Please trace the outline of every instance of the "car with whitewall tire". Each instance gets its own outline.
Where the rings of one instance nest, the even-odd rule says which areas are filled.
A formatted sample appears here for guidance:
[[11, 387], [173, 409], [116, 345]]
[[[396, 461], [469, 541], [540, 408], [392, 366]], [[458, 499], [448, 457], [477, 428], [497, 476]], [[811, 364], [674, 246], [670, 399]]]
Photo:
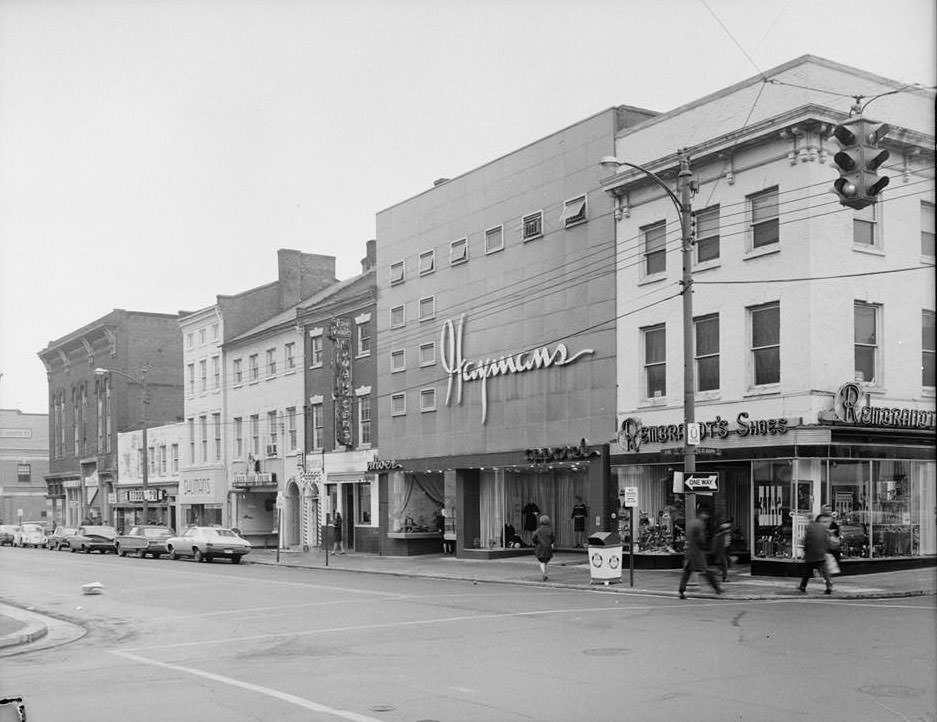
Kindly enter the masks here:
[[238, 564], [244, 556], [251, 551], [251, 544], [231, 529], [220, 527], [190, 526], [181, 535], [169, 538], [166, 542], [166, 547], [170, 557], [175, 560], [184, 557], [190, 557], [199, 562], [209, 562], [216, 558], [229, 558], [233, 564]]

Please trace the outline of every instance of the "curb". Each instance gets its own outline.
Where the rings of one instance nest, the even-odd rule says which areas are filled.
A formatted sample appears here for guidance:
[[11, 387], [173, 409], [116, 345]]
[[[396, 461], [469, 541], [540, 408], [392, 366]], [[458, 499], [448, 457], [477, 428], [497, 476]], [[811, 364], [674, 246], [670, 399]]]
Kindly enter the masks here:
[[[297, 564], [279, 564], [272, 560], [250, 560], [252, 564], [311, 570], [337, 571], [364, 574], [379, 574], [389, 576], [447, 580], [477, 583], [561, 588], [574, 590], [614, 592], [620, 594], [635, 594], [645, 596], [678, 597], [677, 591], [623, 587], [621, 583], [602, 585], [591, 584], [583, 585], [558, 582], [542, 582], [517, 579], [486, 579], [471, 577], [406, 571], [344, 568], [335, 568]], [[927, 596], [933, 596], [936, 592], [923, 590], [885, 590], [872, 592], [834, 592], [828, 599], [884, 599]], [[768, 594], [724, 593], [720, 595], [705, 593], [688, 593], [688, 599], [716, 599], [736, 601], [749, 601], [824, 598], [792, 594]]]
[[[0, 649], [31, 643], [45, 636], [48, 631], [48, 627], [42, 622], [31, 620], [26, 625], [24, 629], [15, 632], [0, 636]], [[12, 614], [7, 614], [7, 616], [16, 617]]]

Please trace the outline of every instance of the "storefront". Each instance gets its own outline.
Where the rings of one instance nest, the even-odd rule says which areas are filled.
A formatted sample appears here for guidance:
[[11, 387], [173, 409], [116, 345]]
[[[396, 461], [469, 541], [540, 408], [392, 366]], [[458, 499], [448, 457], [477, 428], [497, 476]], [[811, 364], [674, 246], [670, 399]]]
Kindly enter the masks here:
[[278, 472], [260, 471], [234, 472], [231, 485], [232, 509], [232, 526], [238, 529], [241, 535], [255, 546], [276, 548], [279, 533], [277, 501], [278, 487]]
[[[117, 529], [127, 531], [134, 526], [142, 523], [161, 524], [176, 530], [176, 500], [178, 492], [178, 484], [150, 485], [146, 488], [139, 486], [125, 486], [118, 484], [115, 491], [108, 493], [108, 501], [112, 516], [111, 524]], [[147, 502], [147, 520], [144, 522], [144, 497]]]
[[223, 469], [214, 468], [195, 470], [183, 470], [180, 475], [179, 490], [177, 497], [178, 513], [177, 532], [190, 525], [223, 525], [223, 511], [225, 503], [225, 490], [226, 486]]
[[[716, 476], [718, 489], [711, 496], [689, 495], [675, 490], [673, 473], [682, 471], [682, 429], [678, 426], [645, 426], [639, 418], [624, 419], [619, 434], [619, 453], [612, 458], [612, 469], [621, 493], [628, 487], [637, 489], [638, 500], [633, 529], [636, 543], [636, 566], [675, 567], [682, 563], [686, 499], [711, 512], [714, 521], [732, 520], [731, 553], [743, 561], [751, 560], [753, 574], [796, 576], [800, 562], [804, 528], [826, 505], [831, 507], [840, 532], [843, 573], [856, 573], [931, 564], [937, 560], [934, 412], [908, 409], [875, 410], [874, 405], [856, 409], [856, 384], [847, 384], [838, 392], [834, 408], [813, 423], [791, 418], [752, 419], [744, 410], [731, 420], [718, 417], [701, 423], [701, 445], [697, 451], [697, 474]], [[843, 396], [854, 404], [843, 409]]]
[[556, 548], [574, 549], [577, 539], [572, 511], [578, 502], [584, 504], [588, 511], [584, 534], [613, 524], [613, 493], [609, 484], [608, 445], [590, 446], [582, 439], [578, 444], [474, 456], [427, 460], [403, 460], [392, 463], [397, 467], [381, 473], [386, 480], [386, 499], [382, 499], [382, 508], [386, 509], [384, 553], [402, 555], [441, 553], [453, 542], [456, 555], [465, 558], [489, 559], [532, 554], [532, 535], [542, 514], [550, 518], [557, 537]]
[[323, 527], [328, 527], [327, 541], [331, 544], [335, 542], [332, 524], [336, 510], [342, 515], [342, 540], [346, 549], [368, 553], [382, 553], [378, 528], [379, 506], [377, 489], [378, 477], [374, 470], [377, 456], [377, 449], [365, 449], [327, 453], [321, 458], [325, 469], [320, 521]]

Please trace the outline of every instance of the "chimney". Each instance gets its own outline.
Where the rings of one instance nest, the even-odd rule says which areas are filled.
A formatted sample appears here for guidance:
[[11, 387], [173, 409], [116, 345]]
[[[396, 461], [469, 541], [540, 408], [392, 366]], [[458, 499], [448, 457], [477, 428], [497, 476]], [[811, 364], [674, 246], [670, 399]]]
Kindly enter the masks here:
[[295, 305], [336, 282], [335, 273], [335, 257], [316, 254], [309, 254], [291, 249], [279, 249], [277, 253], [278, 257], [278, 273], [281, 310]]
[[376, 267], [376, 239], [371, 239], [366, 242], [366, 256], [361, 261], [362, 273], [366, 273]]

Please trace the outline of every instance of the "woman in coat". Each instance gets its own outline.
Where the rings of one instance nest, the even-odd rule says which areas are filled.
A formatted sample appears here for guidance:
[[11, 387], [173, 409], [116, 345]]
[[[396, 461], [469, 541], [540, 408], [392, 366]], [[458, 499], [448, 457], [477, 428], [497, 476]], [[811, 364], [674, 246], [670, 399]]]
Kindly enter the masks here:
[[535, 555], [540, 565], [543, 581], [548, 580], [547, 571], [547, 565], [552, 558], [555, 539], [555, 534], [548, 516], [544, 515], [539, 518], [539, 528], [533, 533], [534, 551]]

